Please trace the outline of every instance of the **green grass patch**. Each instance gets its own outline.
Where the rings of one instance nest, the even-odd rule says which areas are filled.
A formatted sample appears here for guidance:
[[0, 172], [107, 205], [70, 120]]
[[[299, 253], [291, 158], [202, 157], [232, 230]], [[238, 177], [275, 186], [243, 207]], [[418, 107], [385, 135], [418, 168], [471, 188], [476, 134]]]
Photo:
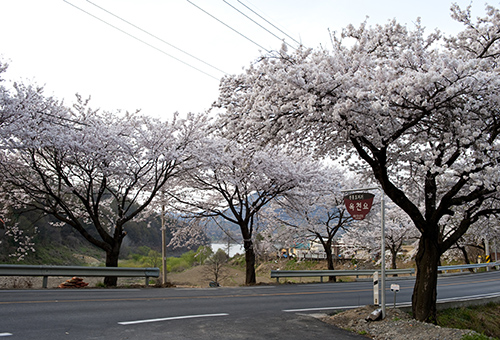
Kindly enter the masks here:
[[286, 262], [284, 270], [309, 270], [314, 269], [315, 265], [317, 264], [313, 261], [298, 261], [294, 258], [287, 261]]
[[50, 245], [45, 247], [41, 247], [36, 250], [36, 252], [30, 254], [26, 257], [26, 261], [21, 262], [19, 263], [26, 264], [35, 265], [42, 264], [46, 264], [64, 266], [72, 265], [77, 266], [84, 266], [85, 262], [79, 257], [74, 256], [73, 250], [65, 246], [58, 246]]
[[438, 326], [461, 329], [471, 329], [485, 336], [483, 337], [477, 337], [462, 338], [465, 340], [476, 340], [487, 339], [487, 337], [492, 337], [496, 339], [500, 339], [500, 304], [491, 303], [481, 306], [476, 306], [457, 308], [443, 310], [438, 312], [437, 321], [438, 319]]
[[[161, 253], [151, 249], [149, 247], [143, 246], [144, 247], [139, 247], [138, 252], [130, 254], [127, 258], [119, 261], [119, 267], [125, 267], [139, 268], [150, 267], [158, 267], [162, 271], [162, 264]], [[181, 272], [191, 268], [202, 263], [212, 253], [206, 251], [205, 247], [201, 247], [196, 251], [189, 251], [183, 254], [179, 257], [167, 257], [167, 272]]]

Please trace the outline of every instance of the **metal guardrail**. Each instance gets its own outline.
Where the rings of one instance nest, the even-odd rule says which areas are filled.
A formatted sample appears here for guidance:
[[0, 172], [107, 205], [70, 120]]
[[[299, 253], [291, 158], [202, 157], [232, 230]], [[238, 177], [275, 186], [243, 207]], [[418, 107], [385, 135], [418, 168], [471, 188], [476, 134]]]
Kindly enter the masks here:
[[70, 266], [29, 265], [18, 265], [0, 264], [0, 276], [43, 276], [43, 288], [47, 288], [48, 276], [72, 276], [95, 277], [104, 277], [108, 276], [121, 277], [145, 277], [146, 286], [149, 286], [149, 277], [159, 277], [160, 273], [160, 268], [136, 268], [114, 267], [92, 267]]
[[[364, 276], [373, 276], [374, 271], [382, 272], [379, 270], [370, 269], [368, 270], [271, 270], [271, 278], [276, 278], [279, 283], [279, 278], [290, 277], [320, 277], [321, 282], [323, 282], [323, 277], [328, 276], [357, 276], [355, 277]], [[438, 266], [438, 271], [447, 273], [448, 271], [472, 269], [476, 272], [478, 268], [496, 267], [500, 267], [500, 262], [496, 262], [494, 263], [466, 264], [462, 265]], [[386, 275], [388, 276], [402, 274], [415, 275], [415, 268], [409, 268], [407, 269], [386, 269]]]
[[[359, 270], [271, 270], [271, 278], [276, 278], [279, 283], [279, 278], [286, 277], [320, 277], [321, 282], [323, 282], [323, 277], [336, 276], [353, 276], [357, 277], [362, 276], [372, 276], [376, 270], [380, 273], [380, 270], [370, 269], [363, 269]], [[394, 275], [405, 274], [412, 275], [416, 272], [414, 268], [410, 268], [406, 269], [386, 269], [386, 275]]]
[[496, 267], [500, 266], [500, 262], [491, 262], [489, 263], [467, 264], [460, 265], [438, 266], [438, 271], [441, 271], [447, 273], [448, 271], [452, 271], [459, 270], [461, 273], [464, 269], [465, 270], [473, 269], [476, 273], [478, 268], [487, 268]]

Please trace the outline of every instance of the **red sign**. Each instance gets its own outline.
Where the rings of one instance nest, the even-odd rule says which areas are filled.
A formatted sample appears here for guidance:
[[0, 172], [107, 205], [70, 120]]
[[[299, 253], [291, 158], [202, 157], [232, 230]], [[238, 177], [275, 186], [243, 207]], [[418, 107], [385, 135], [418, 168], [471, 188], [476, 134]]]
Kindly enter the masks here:
[[370, 193], [353, 193], [345, 196], [344, 200], [347, 210], [350, 214], [355, 220], [363, 220], [370, 211], [372, 206], [373, 200], [375, 195]]

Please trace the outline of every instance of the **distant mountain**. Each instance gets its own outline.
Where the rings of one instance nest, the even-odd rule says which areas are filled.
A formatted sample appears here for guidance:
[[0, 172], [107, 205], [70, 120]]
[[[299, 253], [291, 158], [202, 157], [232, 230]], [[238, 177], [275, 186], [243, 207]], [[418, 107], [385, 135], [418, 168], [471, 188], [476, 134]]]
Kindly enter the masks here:
[[[229, 233], [240, 242], [241, 240], [241, 232], [239, 226], [221, 217], [206, 220], [206, 232], [208, 237], [214, 242], [219, 242], [227, 238], [226, 233], [222, 229]], [[297, 217], [290, 216], [283, 208], [276, 208], [273, 213], [277, 215], [283, 221], [294, 225], [298, 225], [306, 222], [304, 221], [297, 220]], [[321, 218], [321, 216], [326, 216], [325, 208], [321, 207], [316, 207], [309, 216], [312, 218]], [[255, 227], [258, 230], [263, 228], [265, 222], [257, 219]], [[344, 232], [344, 230], [340, 229], [335, 237], [341, 236]]]
[[[32, 211], [19, 212], [14, 215], [14, 221], [27, 235], [33, 235], [33, 240], [35, 252], [29, 252], [22, 262], [11, 256], [16, 250], [17, 246], [13, 239], [0, 232], [0, 263], [35, 264], [74, 265], [83, 265], [84, 261], [72, 254], [86, 255], [103, 259], [105, 255], [102, 250], [94, 246], [70, 226], [55, 227], [50, 224], [57, 221], [52, 217]], [[124, 239], [121, 250], [120, 258], [124, 258], [131, 253], [136, 253], [139, 247], [146, 246], [161, 253], [161, 225], [160, 216], [148, 218], [139, 222], [130, 221], [124, 226], [127, 235]], [[189, 250], [198, 248], [198, 244], [190, 248], [167, 249], [168, 256], [179, 256]], [[172, 236], [167, 224], [166, 236], [168, 244]], [[93, 228], [89, 228], [89, 233], [97, 233]], [[179, 223], [173, 219], [170, 223]]]

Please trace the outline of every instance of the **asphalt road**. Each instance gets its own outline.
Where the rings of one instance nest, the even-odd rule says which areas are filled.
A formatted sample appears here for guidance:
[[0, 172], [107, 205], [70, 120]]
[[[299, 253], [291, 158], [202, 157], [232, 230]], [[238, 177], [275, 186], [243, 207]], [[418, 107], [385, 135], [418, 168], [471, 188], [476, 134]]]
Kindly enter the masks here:
[[[315, 313], [324, 313], [373, 303], [373, 283], [367, 282], [309, 284], [223, 288], [191, 289], [180, 288], [49, 290], [0, 290], [0, 337], [11, 339], [206, 339], [317, 339], [323, 338], [347, 339], [367, 339], [327, 325], [309, 315]], [[439, 278], [438, 299], [451, 299], [500, 293], [500, 272], [494, 272], [469, 275], [457, 275]], [[402, 280], [386, 282], [388, 290], [391, 283], [398, 283], [401, 289], [396, 296], [397, 303], [410, 303], [414, 281]], [[392, 306], [394, 294], [387, 290], [387, 307]]]

